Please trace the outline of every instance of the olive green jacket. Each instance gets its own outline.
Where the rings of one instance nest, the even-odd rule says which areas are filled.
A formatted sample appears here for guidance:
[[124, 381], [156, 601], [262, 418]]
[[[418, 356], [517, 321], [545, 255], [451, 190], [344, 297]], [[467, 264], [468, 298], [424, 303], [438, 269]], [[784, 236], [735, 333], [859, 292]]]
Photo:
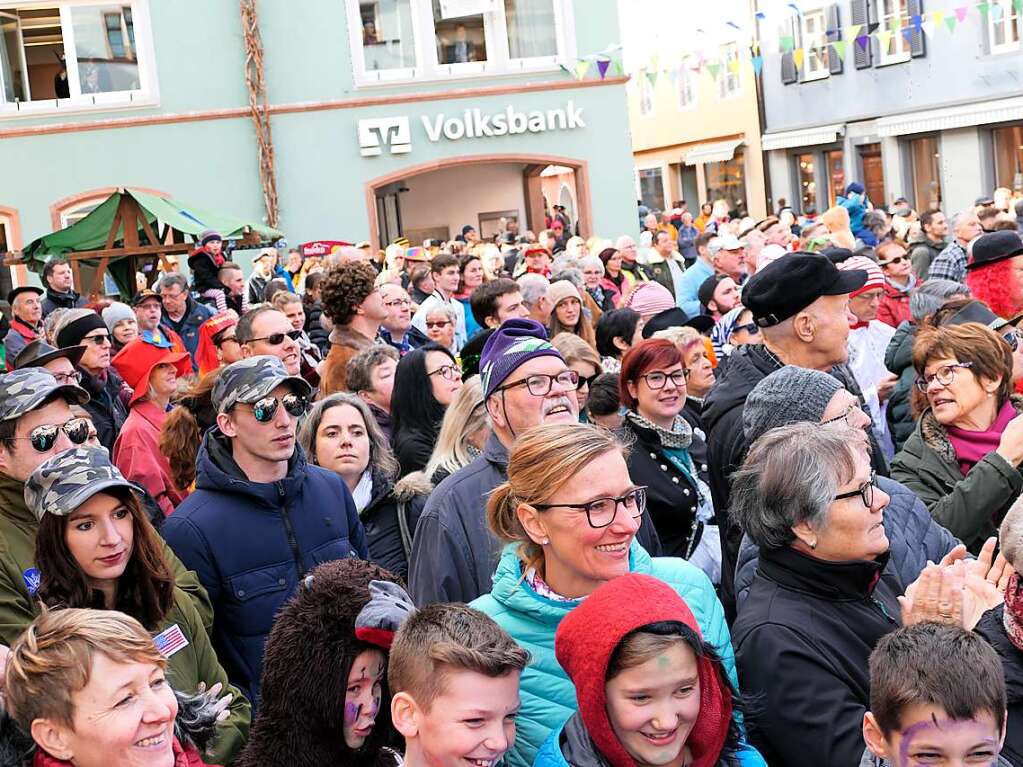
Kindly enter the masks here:
[[[914, 492], [928, 508], [933, 518], [966, 544], [970, 551], [977, 553], [987, 538], [997, 533], [997, 529], [1012, 504], [1023, 491], [1023, 473], [993, 450], [976, 463], [964, 478], [946, 431], [928, 408], [921, 416], [913, 432], [891, 463], [891, 477]], [[1023, 411], [1023, 398], [1013, 395], [1011, 400], [1018, 412]]]

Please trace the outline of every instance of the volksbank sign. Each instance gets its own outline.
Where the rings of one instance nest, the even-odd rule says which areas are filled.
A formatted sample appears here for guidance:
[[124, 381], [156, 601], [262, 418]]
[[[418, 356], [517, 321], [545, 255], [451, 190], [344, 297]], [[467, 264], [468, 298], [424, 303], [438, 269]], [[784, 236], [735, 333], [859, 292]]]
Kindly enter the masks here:
[[[479, 108], [466, 109], [460, 116], [449, 117], [444, 114], [419, 117], [428, 142], [438, 143], [442, 140], [456, 141], [468, 138], [485, 138], [560, 130], [572, 130], [586, 127], [581, 109], [570, 100], [565, 107], [542, 111], [536, 110], [522, 112], [509, 105], [503, 112], [485, 113]], [[380, 156], [386, 147], [391, 154], [402, 154], [411, 152], [411, 129], [409, 117], [402, 116], [359, 120], [358, 131], [361, 156]]]

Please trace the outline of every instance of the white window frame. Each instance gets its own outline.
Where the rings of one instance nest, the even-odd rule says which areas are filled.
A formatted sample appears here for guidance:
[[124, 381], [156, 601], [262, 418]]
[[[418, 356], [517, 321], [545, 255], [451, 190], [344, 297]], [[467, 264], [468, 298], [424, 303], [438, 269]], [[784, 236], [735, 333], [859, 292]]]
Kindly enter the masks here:
[[804, 82], [818, 80], [830, 77], [828, 40], [827, 33], [827, 15], [824, 8], [803, 11], [798, 23], [800, 41], [798, 47], [802, 47], [804, 51], [804, 57], [800, 81]]
[[[736, 98], [742, 95], [741, 73], [741, 60], [738, 41], [731, 41], [721, 44], [720, 49], [721, 72], [718, 79], [719, 99], [724, 100]], [[732, 72], [730, 64], [732, 60], [740, 62], [738, 71]]]
[[656, 170], [660, 172], [661, 176], [661, 189], [664, 202], [665, 208], [669, 208], [671, 198], [668, 180], [670, 170], [668, 165], [664, 163], [650, 163], [642, 165], [635, 166], [634, 173], [637, 199], [642, 199], [642, 189], [640, 175], [640, 171], [647, 171]]
[[681, 62], [678, 71], [677, 95], [678, 111], [689, 111], [693, 110], [697, 107], [698, 95], [698, 84], [696, 78], [688, 65], [688, 57]]
[[[891, 41], [893, 45], [893, 53], [889, 54], [885, 48], [878, 40], [878, 66], [884, 66], [908, 62], [911, 57], [910, 44], [902, 30], [909, 24], [908, 5], [907, 0], [876, 0], [876, 17], [879, 21], [879, 29], [892, 33]], [[886, 5], [891, 7], [891, 12], [886, 12]], [[898, 21], [893, 32], [893, 21]], [[901, 8], [903, 4], [907, 5], [906, 9]]]
[[[990, 0], [990, 5], [987, 16], [990, 50], [991, 54], [999, 54], [1019, 51], [1023, 37], [1023, 18], [1016, 11], [1013, 0]], [[996, 21], [992, 12], [995, 6], [1001, 7], [1002, 12], [1000, 18]], [[996, 43], [996, 32], [1000, 26], [1005, 42]], [[1015, 35], [1015, 40], [1011, 39]]]
[[525, 73], [560, 70], [563, 65], [570, 68], [576, 62], [576, 45], [573, 0], [552, 0], [558, 54], [551, 56], [512, 58], [509, 52], [504, 0], [491, 0], [494, 10], [484, 13], [484, 36], [488, 61], [451, 64], [442, 64], [438, 62], [432, 0], [408, 0], [411, 13], [415, 55], [415, 66], [390, 70], [366, 70], [363, 50], [362, 19], [358, 0], [345, 0], [349, 31], [349, 38], [354, 84], [358, 88], [413, 82], [426, 82], [482, 76], [511, 76]]
[[[58, 113], [81, 113], [150, 107], [159, 105], [159, 94], [155, 52], [153, 42], [149, 0], [33, 0], [0, 0], [0, 12], [41, 8], [59, 8], [70, 92], [70, 98], [15, 102], [4, 102], [4, 92], [0, 87], [0, 120], [19, 117], [30, 117]], [[134, 39], [133, 51], [136, 57], [139, 76], [139, 89], [96, 94], [82, 94], [75, 52], [71, 9], [75, 7], [115, 5], [131, 8]], [[126, 47], [131, 45], [125, 30], [124, 41]], [[24, 68], [24, 46], [21, 50]]]
[[650, 82], [645, 71], [641, 71], [637, 79], [639, 106], [640, 114], [644, 116], [650, 115], [654, 109], [654, 101], [653, 86]]

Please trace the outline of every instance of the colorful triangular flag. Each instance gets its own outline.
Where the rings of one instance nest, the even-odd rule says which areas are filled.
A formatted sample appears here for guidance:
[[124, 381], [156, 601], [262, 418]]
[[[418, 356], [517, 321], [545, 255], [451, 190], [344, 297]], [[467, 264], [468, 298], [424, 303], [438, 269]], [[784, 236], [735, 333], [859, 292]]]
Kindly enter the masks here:
[[590, 62], [585, 60], [580, 60], [574, 65], [573, 72], [574, 75], [577, 80], [582, 80], [588, 72], [590, 67]]
[[720, 68], [720, 64], [716, 62], [706, 62], [706, 68], [712, 79], [717, 80]]
[[658, 72], [655, 70], [649, 70], [646, 72], [646, 76], [651, 86], [651, 87], [655, 87], [658, 76]]
[[1023, 14], [1023, 0], [1013, 0], [1013, 7], [1017, 14]]
[[751, 63], [755, 74], [758, 75], [761, 73], [763, 66], [763, 57], [758, 55], [751, 57]]
[[902, 35], [907, 42], [911, 41], [912, 36], [915, 30], [911, 27], [904, 27], [901, 31]]
[[860, 49], [865, 51], [868, 47], [870, 40], [869, 36], [865, 35], [861, 35], [856, 38], [856, 42]]
[[955, 32], [957, 24], [957, 19], [955, 15], [944, 18], [944, 20], [950, 34]]
[[980, 2], [982, 3], [978, 3], [976, 7], [980, 14], [983, 22], [986, 22], [990, 8], [989, 3], [985, 2]]
[[728, 67], [729, 71], [736, 75], [739, 71], [740, 63], [737, 57], [728, 62]]
[[923, 17], [919, 14], [915, 14], [910, 17], [911, 26], [916, 30], [920, 30], [923, 22]]
[[[945, 18], [945, 12], [942, 10], [935, 10], [931, 15], [931, 19], [935, 26], [940, 26]], [[1023, 3], [1023, 0], [1019, 1]]]
[[1003, 10], [1000, 4], [996, 3], [990, 6], [990, 13], [992, 21], [996, 23], [1001, 19], [1003, 14]]
[[831, 44], [835, 54], [840, 60], [845, 58], [847, 42], [843, 40], [837, 40]]
[[961, 23], [965, 21], [968, 13], [968, 6], [961, 6], [954, 9], [955, 15], [958, 22]]
[[676, 68], [672, 68], [665, 70], [665, 73], [668, 77], [671, 83], [673, 88], [677, 86], [679, 76], [681, 67]]
[[792, 51], [794, 47], [794, 37], [791, 35], [785, 35], [780, 37], [781, 49], [783, 53], [788, 53]]
[[844, 38], [847, 40], [854, 40], [858, 37], [860, 32], [862, 28], [862, 25], [851, 25], [845, 28]]
[[792, 53], [794, 63], [797, 69], [802, 68], [803, 63], [805, 54], [803, 48], [796, 48]]
[[609, 68], [611, 63], [610, 59], [601, 59], [596, 62], [599, 74], [601, 80], [605, 79]]
[[887, 51], [890, 42], [894, 35], [891, 31], [884, 30], [877, 32], [877, 39], [882, 51]]
[[924, 21], [921, 26], [921, 31], [928, 36], [934, 35], [935, 27], [935, 23], [931, 21]]

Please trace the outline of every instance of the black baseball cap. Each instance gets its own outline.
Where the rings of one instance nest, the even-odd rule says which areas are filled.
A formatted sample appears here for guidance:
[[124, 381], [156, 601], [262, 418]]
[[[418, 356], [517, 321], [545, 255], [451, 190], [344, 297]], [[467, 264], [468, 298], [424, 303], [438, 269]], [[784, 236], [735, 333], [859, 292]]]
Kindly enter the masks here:
[[133, 307], [137, 307], [141, 305], [146, 301], [152, 299], [162, 303], [161, 296], [152, 289], [146, 288], [137, 293], [132, 300], [131, 304]]
[[35, 286], [20, 286], [22, 287], [17, 287], [8, 292], [7, 297], [7, 302], [13, 305], [14, 301], [17, 297], [19, 295], [26, 292], [33, 292], [40, 296], [44, 295], [44, 291], [42, 288]]
[[707, 278], [700, 286], [697, 294], [699, 302], [704, 307], [708, 306], [713, 297], [715, 291], [719, 283], [728, 277], [723, 274], [716, 274]]
[[714, 327], [714, 319], [707, 315], [697, 315], [690, 318], [681, 308], [674, 307], [662, 311], [650, 318], [641, 330], [643, 339], [651, 338], [655, 332], [675, 327], [691, 327], [703, 334], [707, 333]]
[[862, 287], [867, 281], [867, 272], [858, 270], [839, 270], [828, 257], [813, 253], [796, 252], [782, 257], [756, 272], [745, 285], [742, 291], [743, 304], [751, 311], [754, 321], [761, 327], [770, 327], [778, 324], [793, 316], [823, 296], [846, 295]]

